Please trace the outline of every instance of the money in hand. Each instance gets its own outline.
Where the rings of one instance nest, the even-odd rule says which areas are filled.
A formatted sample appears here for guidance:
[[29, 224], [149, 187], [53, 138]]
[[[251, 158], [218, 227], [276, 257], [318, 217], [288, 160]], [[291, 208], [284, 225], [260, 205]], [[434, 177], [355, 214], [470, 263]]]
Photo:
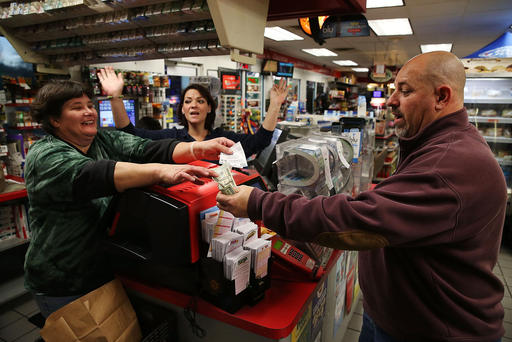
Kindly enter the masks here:
[[231, 171], [231, 165], [227, 163], [213, 170], [220, 176], [212, 178], [218, 183], [218, 187], [220, 192], [227, 195], [231, 195], [237, 193], [238, 191], [236, 184], [232, 176]]

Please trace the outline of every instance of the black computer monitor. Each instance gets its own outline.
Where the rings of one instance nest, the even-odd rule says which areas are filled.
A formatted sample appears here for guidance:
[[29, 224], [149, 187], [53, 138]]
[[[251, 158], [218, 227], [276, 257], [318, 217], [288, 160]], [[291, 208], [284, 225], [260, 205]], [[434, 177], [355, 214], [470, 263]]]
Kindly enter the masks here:
[[[111, 104], [110, 100], [98, 100], [98, 119], [99, 127], [115, 127], [112, 110]], [[137, 104], [135, 99], [123, 99], [123, 101], [126, 111], [131, 122], [134, 126], [136, 124], [137, 116]]]

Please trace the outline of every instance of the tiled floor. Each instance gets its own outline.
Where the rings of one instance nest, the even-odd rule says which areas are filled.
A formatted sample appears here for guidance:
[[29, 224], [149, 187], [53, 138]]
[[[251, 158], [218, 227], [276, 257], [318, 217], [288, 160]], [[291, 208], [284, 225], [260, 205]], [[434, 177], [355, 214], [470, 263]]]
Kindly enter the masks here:
[[[0, 342], [34, 342], [39, 336], [39, 329], [34, 325], [28, 321], [28, 318], [37, 313], [38, 309], [34, 301], [29, 294], [0, 307]], [[494, 271], [497, 276], [502, 280], [505, 285], [505, 296], [502, 302], [505, 309], [505, 335], [501, 342], [512, 342], [512, 250], [507, 248], [503, 248], [500, 254], [497, 266]], [[362, 301], [359, 301], [348, 327], [346, 334], [340, 342], [357, 342], [361, 331], [363, 309], [362, 308]]]
[[28, 318], [40, 311], [29, 293], [5, 305], [0, 306], [0, 342], [9, 342], [13, 341], [20, 342], [33, 342], [40, 337], [39, 332], [39, 328], [28, 321]]

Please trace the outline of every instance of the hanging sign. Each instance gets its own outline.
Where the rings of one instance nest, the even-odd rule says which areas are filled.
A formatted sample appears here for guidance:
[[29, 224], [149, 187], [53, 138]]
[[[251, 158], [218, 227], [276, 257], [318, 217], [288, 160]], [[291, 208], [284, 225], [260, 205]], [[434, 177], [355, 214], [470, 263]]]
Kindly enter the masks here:
[[361, 15], [355, 16], [327, 16], [307, 18], [299, 18], [299, 25], [305, 34], [313, 38], [318, 43], [321, 45], [325, 42], [325, 39], [339, 37], [347, 37], [368, 36], [370, 35], [370, 31], [368, 23], [365, 17]]
[[393, 77], [393, 72], [388, 68], [384, 68], [383, 73], [381, 69], [374, 68], [370, 74], [369, 77], [371, 80], [377, 83], [385, 83], [390, 81]]

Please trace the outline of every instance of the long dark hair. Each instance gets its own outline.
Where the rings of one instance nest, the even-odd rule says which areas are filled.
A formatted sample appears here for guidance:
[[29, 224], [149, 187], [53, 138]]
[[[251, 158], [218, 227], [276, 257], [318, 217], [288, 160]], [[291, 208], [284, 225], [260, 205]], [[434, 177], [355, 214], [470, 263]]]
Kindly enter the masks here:
[[177, 109], [178, 111], [178, 116], [180, 124], [188, 128], [188, 122], [185, 116], [182, 111], [182, 107], [184, 102], [186, 92], [191, 89], [196, 89], [207, 102], [207, 104], [211, 106], [211, 111], [207, 113], [207, 116], [204, 124], [204, 128], [210, 132], [213, 130], [214, 120], [215, 122], [216, 110], [217, 104], [207, 88], [199, 84], [192, 84], [187, 87], [184, 90], [181, 94], [180, 101]]
[[33, 102], [31, 105], [31, 116], [39, 123], [41, 123], [43, 129], [48, 133], [54, 134], [54, 128], [50, 122], [50, 118], [57, 119], [61, 117], [62, 107], [64, 103], [71, 99], [82, 97], [85, 93], [91, 100], [93, 95], [91, 89], [85, 85], [79, 82], [68, 80], [52, 80], [41, 88], [37, 93]]

